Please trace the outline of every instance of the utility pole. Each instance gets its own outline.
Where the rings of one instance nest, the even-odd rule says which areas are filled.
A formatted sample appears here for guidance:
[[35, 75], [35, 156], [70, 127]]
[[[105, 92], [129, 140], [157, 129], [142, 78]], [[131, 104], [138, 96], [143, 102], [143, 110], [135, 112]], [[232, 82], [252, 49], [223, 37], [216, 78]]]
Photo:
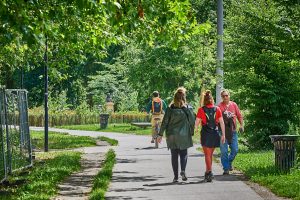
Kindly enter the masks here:
[[216, 73], [217, 77], [216, 92], [216, 104], [219, 104], [221, 101], [221, 97], [220, 93], [223, 87], [223, 74], [224, 76], [223, 67], [224, 54], [223, 39], [223, 17], [224, 19], [223, 12], [223, 0], [218, 0], [217, 7], [217, 50], [217, 66]]
[[48, 53], [48, 38], [46, 34], [45, 48], [44, 61], [45, 62], [44, 69], [44, 102], [44, 110], [45, 114], [44, 125], [44, 130], [45, 134], [44, 141], [44, 151], [47, 152], [48, 152]]

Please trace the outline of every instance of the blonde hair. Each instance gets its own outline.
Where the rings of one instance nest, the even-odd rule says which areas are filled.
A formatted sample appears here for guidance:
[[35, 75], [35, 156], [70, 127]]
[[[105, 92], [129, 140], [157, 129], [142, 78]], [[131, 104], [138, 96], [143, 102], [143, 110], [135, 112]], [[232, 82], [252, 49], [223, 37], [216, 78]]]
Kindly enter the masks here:
[[183, 107], [186, 103], [186, 89], [183, 87], [179, 87], [176, 91], [174, 95], [173, 103], [175, 107]]
[[203, 92], [204, 106], [205, 106], [209, 104], [213, 104], [214, 102], [214, 100], [210, 90], [206, 90], [204, 94]]

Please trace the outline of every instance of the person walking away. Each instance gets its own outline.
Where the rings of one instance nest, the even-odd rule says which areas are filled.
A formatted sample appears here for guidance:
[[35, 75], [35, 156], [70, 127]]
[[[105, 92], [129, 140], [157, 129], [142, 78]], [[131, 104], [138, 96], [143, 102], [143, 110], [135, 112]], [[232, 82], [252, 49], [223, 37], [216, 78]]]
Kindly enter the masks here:
[[[226, 138], [225, 143], [221, 144], [220, 143], [221, 158], [221, 162], [224, 170], [223, 175], [228, 175], [230, 170], [231, 172], [233, 169], [232, 162], [233, 162], [238, 152], [238, 135], [236, 129], [236, 119], [238, 119], [240, 126], [239, 131], [241, 134], [244, 130], [243, 118], [241, 114], [240, 110], [238, 106], [235, 102], [231, 101], [230, 100], [230, 94], [228, 90], [225, 89], [221, 91], [222, 102], [218, 105], [222, 113], [225, 125], [225, 132]], [[230, 148], [230, 152], [228, 155], [228, 146]]]
[[157, 134], [156, 130], [156, 126], [157, 120], [159, 124], [158, 125], [160, 129], [161, 124], [167, 105], [164, 100], [161, 99], [158, 91], [154, 91], [152, 94], [152, 98], [149, 102], [146, 108], [146, 111], [149, 115], [150, 111], [152, 114], [151, 118], [152, 136], [151, 143], [154, 143], [154, 139], [156, 134]]
[[[206, 182], [211, 182], [213, 178], [212, 167], [212, 158], [215, 148], [220, 146], [220, 142], [223, 143], [225, 142], [225, 131], [224, 124], [221, 111], [218, 107], [214, 105], [214, 100], [210, 90], [206, 90], [204, 97], [204, 106], [199, 108], [197, 114], [195, 124], [195, 131], [198, 132], [198, 128], [200, 124], [202, 125], [200, 137], [200, 141], [202, 146], [205, 157], [206, 169], [204, 177]], [[220, 124], [221, 130], [221, 137], [219, 134], [218, 128], [218, 124]]]
[[185, 171], [187, 163], [188, 155], [188, 148], [193, 146], [192, 137], [194, 133], [195, 114], [194, 113], [192, 107], [187, 104], [186, 97], [186, 88], [180, 87], [175, 92], [173, 101], [167, 109], [164, 117], [162, 123], [158, 138], [159, 142], [161, 141], [164, 131], [166, 136], [167, 147], [171, 150], [171, 159], [172, 167], [174, 175], [173, 183], [178, 182], [178, 157], [180, 157], [180, 164], [181, 170], [180, 174], [183, 181], [186, 181], [187, 179]]

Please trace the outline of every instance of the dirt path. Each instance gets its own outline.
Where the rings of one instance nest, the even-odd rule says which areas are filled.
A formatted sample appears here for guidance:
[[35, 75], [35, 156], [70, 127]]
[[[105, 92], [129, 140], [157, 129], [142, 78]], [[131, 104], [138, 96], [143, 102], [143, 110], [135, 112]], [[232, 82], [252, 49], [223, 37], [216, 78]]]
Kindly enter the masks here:
[[81, 166], [82, 166], [81, 170], [72, 174], [62, 183], [58, 185], [58, 195], [51, 200], [87, 200], [88, 196], [91, 191], [93, 184], [93, 180], [97, 173], [100, 171], [102, 163], [105, 159], [105, 155], [110, 146], [106, 143], [101, 142], [101, 145], [96, 147], [90, 147], [78, 149], [74, 151], [83, 151], [84, 153], [81, 159]]

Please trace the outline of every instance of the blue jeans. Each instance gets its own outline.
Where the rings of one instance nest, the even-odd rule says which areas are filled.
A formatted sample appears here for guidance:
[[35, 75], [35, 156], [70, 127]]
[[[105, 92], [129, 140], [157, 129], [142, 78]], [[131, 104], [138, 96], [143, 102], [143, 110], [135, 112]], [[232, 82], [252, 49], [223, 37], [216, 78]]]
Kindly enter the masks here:
[[[223, 170], [228, 170], [232, 167], [232, 163], [236, 156], [238, 152], [238, 135], [236, 131], [234, 131], [232, 139], [232, 143], [230, 145], [225, 138], [225, 142], [223, 145], [220, 141], [221, 160], [222, 166], [223, 166]], [[230, 154], [228, 154], [228, 145], [230, 149]]]

